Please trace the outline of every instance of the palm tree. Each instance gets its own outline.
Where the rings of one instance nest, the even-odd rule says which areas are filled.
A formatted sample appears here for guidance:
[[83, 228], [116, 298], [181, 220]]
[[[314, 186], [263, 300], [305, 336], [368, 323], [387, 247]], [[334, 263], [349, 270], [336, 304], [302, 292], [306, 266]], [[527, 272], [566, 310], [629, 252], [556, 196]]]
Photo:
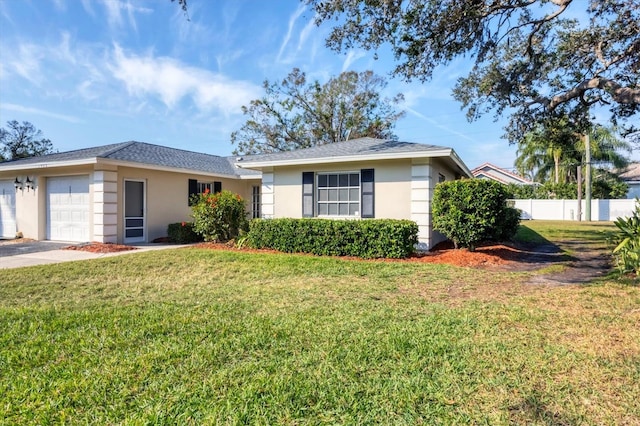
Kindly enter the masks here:
[[[567, 124], [565, 119], [560, 119], [528, 134], [524, 141], [519, 144], [515, 166], [521, 174], [532, 176], [533, 180], [542, 183], [551, 180], [555, 183], [577, 182], [577, 165], [584, 165], [585, 152], [584, 139]], [[590, 131], [591, 163], [603, 168], [611, 167], [622, 168], [629, 162], [624, 153], [631, 153], [631, 146], [626, 141], [616, 138], [615, 129], [596, 125]]]
[[519, 143], [515, 165], [516, 169], [524, 176], [529, 176], [533, 180], [541, 183], [550, 180], [556, 183], [565, 183], [570, 175], [570, 170], [574, 165], [575, 149], [580, 139], [567, 123], [567, 119], [559, 119], [554, 122], [550, 122], [527, 134], [524, 141]]

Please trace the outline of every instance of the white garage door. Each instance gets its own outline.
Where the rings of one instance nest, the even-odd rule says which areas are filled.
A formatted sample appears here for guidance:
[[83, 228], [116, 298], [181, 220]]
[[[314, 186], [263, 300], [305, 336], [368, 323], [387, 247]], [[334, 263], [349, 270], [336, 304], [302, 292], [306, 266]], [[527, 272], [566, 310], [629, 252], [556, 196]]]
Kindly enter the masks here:
[[14, 238], [16, 233], [16, 214], [15, 201], [16, 199], [15, 194], [16, 190], [12, 181], [0, 181], [0, 237], [5, 238]]
[[47, 239], [51, 240], [80, 242], [89, 241], [89, 176], [68, 176], [66, 177], [52, 177], [47, 180]]

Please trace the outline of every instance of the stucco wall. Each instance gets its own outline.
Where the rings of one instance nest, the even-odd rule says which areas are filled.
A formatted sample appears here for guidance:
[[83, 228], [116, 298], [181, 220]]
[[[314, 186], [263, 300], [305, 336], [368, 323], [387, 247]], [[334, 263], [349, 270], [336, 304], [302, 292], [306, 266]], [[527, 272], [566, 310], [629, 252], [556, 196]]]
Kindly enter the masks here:
[[[17, 171], [8, 171], [0, 173], [0, 179], [9, 179], [12, 181], [17, 177], [23, 181], [28, 177], [33, 181], [35, 188], [30, 190], [25, 189], [16, 191], [16, 212], [17, 232], [21, 232], [24, 237], [41, 240], [46, 239], [47, 223], [47, 178], [54, 177], [84, 175], [91, 175], [93, 170], [92, 166], [87, 165], [85, 166], [74, 166], [45, 169], [28, 169]], [[92, 188], [90, 184], [90, 198], [92, 195]], [[91, 228], [93, 223], [89, 223]]]
[[413, 159], [409, 159], [301, 166], [291, 167], [278, 167], [263, 172], [265, 176], [273, 177], [273, 184], [267, 184], [268, 189], [273, 191], [272, 204], [266, 210], [274, 209], [271, 217], [280, 218], [288, 217], [297, 218], [302, 217], [302, 172], [348, 172], [371, 168], [375, 170], [375, 218], [406, 219], [417, 221], [419, 228], [419, 248], [427, 249], [444, 240], [444, 236], [432, 229], [431, 200], [434, 189], [441, 175], [448, 181], [458, 178], [457, 172], [441, 160], [436, 158]]
[[218, 181], [222, 182], [222, 189], [231, 191], [238, 194], [244, 198], [249, 209], [252, 185], [259, 185], [259, 180], [244, 180], [214, 177], [202, 175], [149, 170], [125, 167], [119, 167], [118, 172], [118, 242], [124, 242], [124, 193], [123, 189], [125, 180], [143, 180], [146, 185], [146, 221], [147, 241], [166, 236], [168, 224], [184, 221], [189, 221], [191, 210], [188, 204], [188, 179], [196, 179], [200, 182], [211, 182]]
[[[109, 210], [108, 202], [114, 197], [114, 212], [116, 213], [117, 243], [124, 243], [124, 193], [123, 188], [125, 179], [140, 180], [145, 181], [146, 195], [146, 242], [167, 235], [167, 224], [190, 220], [190, 208], [188, 204], [188, 179], [196, 179], [201, 182], [222, 181], [222, 189], [238, 193], [246, 200], [248, 210], [250, 206], [252, 185], [260, 185], [259, 179], [234, 179], [192, 174], [99, 164], [91, 165], [2, 172], [0, 178], [13, 181], [16, 177], [23, 178], [27, 176], [36, 182], [34, 190], [18, 191], [16, 195], [16, 215], [17, 229], [24, 237], [42, 240], [46, 238], [47, 220], [47, 212], [46, 187], [48, 178], [62, 176], [89, 175], [89, 217], [90, 241], [102, 238], [96, 233], [100, 226], [93, 226], [102, 214], [101, 209]], [[115, 173], [116, 191], [94, 193], [94, 173], [99, 173], [103, 175], [105, 171]], [[96, 199], [98, 195], [105, 198], [106, 203]]]
[[281, 167], [274, 169], [274, 217], [279, 218], [288, 217], [297, 218], [302, 217], [302, 190], [301, 185], [303, 172], [358, 172], [362, 169], [375, 168], [375, 216], [379, 218], [410, 219], [410, 213], [409, 209], [411, 193], [411, 160], [391, 160], [383, 162], [366, 162], [290, 167]]

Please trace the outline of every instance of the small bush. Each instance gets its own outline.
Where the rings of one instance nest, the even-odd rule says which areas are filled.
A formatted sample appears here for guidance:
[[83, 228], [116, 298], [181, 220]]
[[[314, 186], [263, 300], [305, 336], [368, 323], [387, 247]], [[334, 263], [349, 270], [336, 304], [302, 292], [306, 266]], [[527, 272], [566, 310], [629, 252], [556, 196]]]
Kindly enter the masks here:
[[180, 223], [173, 223], [168, 225], [167, 233], [169, 241], [173, 243], [185, 244], [203, 241], [203, 238], [194, 231], [192, 222], [182, 222]]
[[204, 193], [192, 196], [192, 216], [194, 220], [193, 228], [195, 232], [203, 237], [205, 241], [216, 241], [225, 242], [236, 238], [240, 232], [247, 229], [247, 222], [245, 206], [243, 199], [238, 195], [226, 190], [212, 195], [207, 189]]
[[285, 252], [300, 252], [318, 255], [345, 256], [354, 256], [364, 258], [405, 258], [414, 252], [417, 241], [418, 228], [415, 222], [404, 220], [376, 219], [366, 220], [291, 219], [254, 219], [250, 224], [250, 228], [247, 238], [248, 245], [254, 248], [269, 248]]
[[614, 223], [619, 230], [617, 245], [613, 251], [613, 254], [619, 269], [622, 273], [633, 272], [637, 275], [640, 275], [640, 200], [636, 199], [636, 204], [635, 209], [631, 217], [624, 218], [619, 217]]
[[478, 243], [485, 241], [500, 241], [512, 238], [518, 229], [520, 218], [519, 211], [507, 205], [507, 200], [510, 195], [505, 186], [497, 182], [484, 179], [467, 179], [440, 183], [436, 186], [432, 203], [433, 227], [454, 242], [455, 247], [467, 247], [473, 251]]

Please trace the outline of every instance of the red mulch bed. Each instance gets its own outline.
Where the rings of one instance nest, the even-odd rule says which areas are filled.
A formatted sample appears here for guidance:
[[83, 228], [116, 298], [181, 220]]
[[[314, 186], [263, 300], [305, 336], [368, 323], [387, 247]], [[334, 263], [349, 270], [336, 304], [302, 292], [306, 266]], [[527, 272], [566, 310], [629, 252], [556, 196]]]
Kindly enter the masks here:
[[[473, 253], [467, 249], [454, 249], [451, 243], [439, 243], [432, 251], [424, 253], [417, 253], [406, 259], [383, 259], [384, 261], [403, 262], [413, 262], [447, 264], [456, 266], [477, 267], [491, 267], [508, 265], [523, 259], [527, 254], [516, 248], [501, 244], [489, 245], [478, 247]], [[96, 253], [108, 253], [135, 250], [135, 247], [117, 244], [92, 242], [80, 245], [66, 247], [65, 250], [78, 250]], [[208, 242], [197, 244], [191, 247], [219, 250], [228, 250], [252, 253], [278, 253], [277, 251], [265, 249], [237, 248], [231, 243], [214, 243]], [[347, 259], [360, 259], [352, 257], [343, 257]]]
[[84, 251], [94, 253], [110, 253], [126, 251], [132, 250], [136, 250], [136, 247], [111, 243], [106, 243], [92, 242], [90, 243], [66, 247], [63, 249], [68, 250]]
[[[384, 261], [399, 262], [409, 262], [432, 263], [447, 264], [456, 266], [475, 267], [486, 267], [505, 266], [516, 262], [523, 259], [528, 254], [516, 248], [502, 244], [488, 245], [476, 248], [476, 250], [472, 252], [467, 249], [454, 249], [451, 243], [446, 242], [436, 245], [432, 251], [424, 253], [417, 253], [406, 259], [380, 259]], [[229, 250], [258, 253], [279, 253], [274, 250], [263, 249], [237, 248], [231, 243], [213, 243], [209, 242], [196, 244], [194, 247], [218, 250]], [[351, 257], [342, 257], [346, 259], [351, 259], [360, 260], [359, 258]]]

